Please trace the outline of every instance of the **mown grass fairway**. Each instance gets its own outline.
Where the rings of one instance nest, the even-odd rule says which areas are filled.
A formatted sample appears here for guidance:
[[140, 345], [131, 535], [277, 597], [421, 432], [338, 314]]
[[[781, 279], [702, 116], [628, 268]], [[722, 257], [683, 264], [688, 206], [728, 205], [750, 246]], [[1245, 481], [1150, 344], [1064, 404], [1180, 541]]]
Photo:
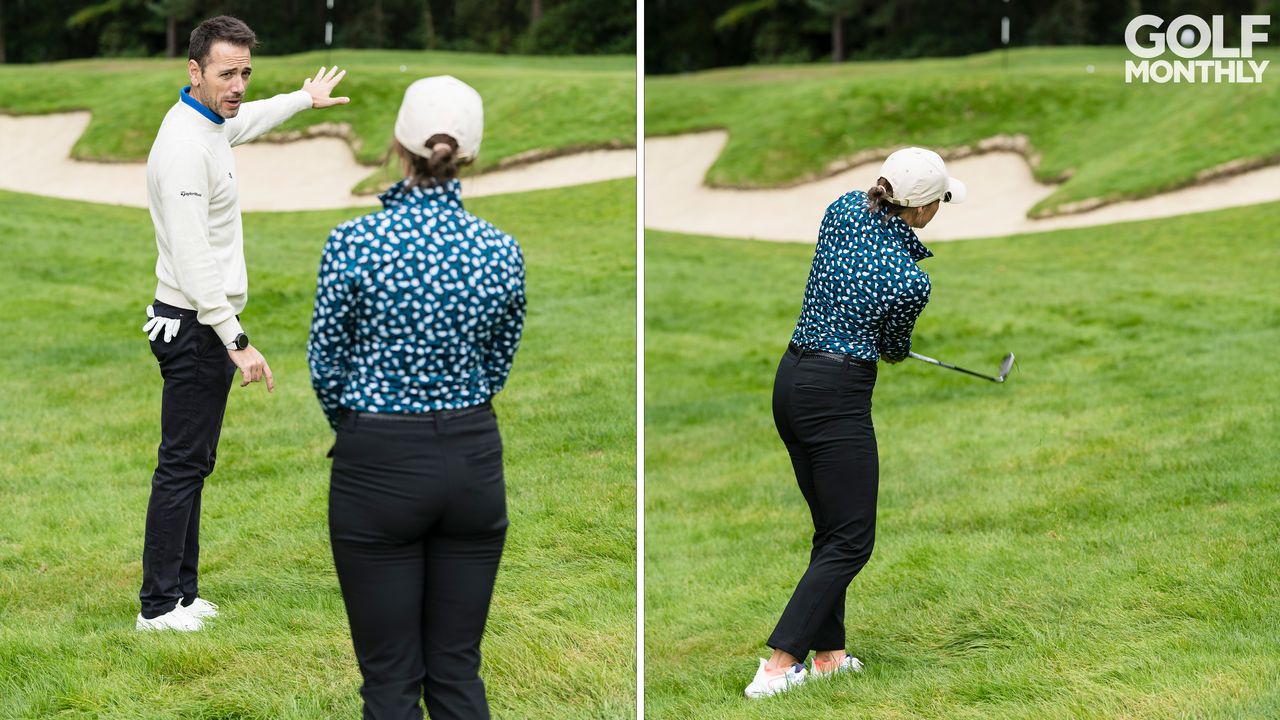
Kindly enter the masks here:
[[[376, 165], [386, 154], [404, 89], [417, 78], [448, 73], [474, 86], [485, 100], [485, 140], [474, 170], [482, 171], [524, 152], [635, 144], [635, 59], [629, 55], [555, 58], [419, 51], [335, 50], [330, 61], [349, 72], [334, 92], [351, 97], [350, 105], [300, 113], [274, 132], [283, 133], [322, 123], [349, 123], [358, 161]], [[35, 65], [0, 65], [0, 113], [36, 114], [88, 109], [94, 118], [73, 150], [73, 157], [86, 160], [144, 161], [165, 114], [187, 81], [186, 59], [98, 59]], [[250, 101], [296, 90], [326, 62], [325, 52], [282, 56], [254, 55], [254, 74], [246, 98]]]
[[[0, 718], [103, 718], [302, 719], [357, 718], [359, 681], [327, 538], [327, 452], [333, 437], [311, 392], [304, 353], [320, 252], [329, 229], [356, 211], [245, 215], [251, 296], [243, 321], [278, 378], [274, 396], [260, 386], [233, 389], [214, 473], [203, 492], [201, 593], [222, 605], [224, 615], [194, 637], [134, 632], [144, 517], [159, 430], [160, 379], [141, 328], [154, 283], [154, 235], [147, 212], [0, 192], [1, 322], [14, 343], [0, 362], [0, 680]], [[467, 207], [520, 239], [527, 261], [529, 309], [525, 335], [507, 389], [495, 400], [506, 444], [510, 530], [487, 633], [483, 673], [497, 718], [632, 718], [635, 711], [635, 344], [634, 181], [618, 182], [470, 201]]]
[[866, 674], [806, 686], [785, 696], [755, 703], [741, 697], [775, 622], [807, 562], [812, 525], [769, 411], [773, 376], [799, 312], [813, 247], [648, 233], [646, 243], [646, 709], [654, 720], [685, 718], [1259, 718], [1280, 716], [1280, 473], [1280, 428], [1274, 352], [1280, 341], [1280, 248], [1275, 239], [1280, 203], [1209, 214], [1029, 236], [932, 244], [936, 256], [922, 263], [933, 279], [933, 296], [913, 336], [916, 351], [990, 373], [1007, 350], [1016, 351], [1020, 363], [1003, 386], [913, 361], [881, 367], [874, 407], [881, 461], [877, 544], [871, 561], [850, 586], [847, 608], [848, 648], [867, 663]]
[[[827, 166], [861, 151], [913, 144], [942, 149], [969, 145], [996, 135], [1025, 134], [1041, 160], [1036, 173], [1044, 181], [1070, 175], [1069, 180], [1032, 210], [1045, 213], [1068, 203], [1096, 198], [1112, 200], [1146, 196], [1193, 182], [1198, 173], [1240, 159], [1268, 162], [1280, 161], [1280, 136], [1268, 121], [1280, 107], [1280, 91], [1275, 81], [1258, 84], [1125, 84], [1124, 61], [1132, 57], [1124, 47], [1025, 48], [1010, 52], [1007, 71], [998, 52], [952, 59], [749, 67], [646, 79], [645, 133], [651, 136], [715, 128], [727, 128], [731, 139], [706, 178], [713, 184], [764, 188], [810, 178]], [[1280, 52], [1258, 49], [1253, 59], [1280, 61]]]

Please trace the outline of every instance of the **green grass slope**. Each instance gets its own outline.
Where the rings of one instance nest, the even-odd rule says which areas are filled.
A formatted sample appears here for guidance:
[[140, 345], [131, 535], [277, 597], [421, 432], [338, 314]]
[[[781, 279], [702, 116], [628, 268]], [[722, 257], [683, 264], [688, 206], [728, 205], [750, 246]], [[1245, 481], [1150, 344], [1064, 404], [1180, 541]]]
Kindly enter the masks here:
[[[517, 155], [533, 151], [558, 151], [635, 143], [635, 61], [629, 56], [556, 58], [417, 51], [336, 50], [330, 61], [349, 72], [337, 89], [352, 99], [350, 105], [300, 113], [279, 128], [278, 132], [296, 131], [321, 123], [349, 123], [358, 161], [372, 165], [381, 162], [390, 143], [394, 120], [405, 88], [416, 78], [449, 73], [473, 85], [485, 99], [486, 137], [475, 170], [490, 168]], [[100, 59], [36, 65], [0, 65], [0, 112], [25, 115], [89, 109], [94, 120], [72, 150], [77, 159], [111, 161], [144, 161], [163, 116], [176, 100], [178, 90], [188, 83], [185, 59]], [[323, 52], [284, 56], [256, 55], [248, 97], [250, 101], [297, 89], [327, 61]], [[360, 187], [369, 190], [386, 179], [380, 173]]]
[[[146, 211], [0, 193], [1, 323], [14, 342], [0, 365], [0, 718], [99, 718], [308, 719], [357, 717], [359, 680], [326, 535], [329, 431], [309, 386], [305, 349], [320, 251], [328, 231], [354, 211], [245, 215], [252, 298], [242, 320], [275, 370], [275, 394], [258, 385], [232, 391], [216, 469], [204, 493], [202, 590], [223, 608], [223, 616], [198, 636], [144, 635], [133, 632], [144, 517], [157, 439], [161, 381], [141, 330], [154, 279], [154, 240]], [[469, 208], [520, 239], [527, 260], [529, 309], [526, 332], [508, 387], [495, 402], [504, 433], [511, 526], [484, 646], [484, 673], [496, 717], [631, 718], [635, 702], [635, 342], [634, 181], [473, 200]], [[564, 222], [564, 207], [574, 207], [574, 222]]]
[[[913, 144], [936, 148], [961, 147], [998, 134], [1025, 134], [1041, 160], [1035, 174], [1042, 180], [1070, 178], [1033, 209], [1033, 214], [1049, 213], [1069, 203], [1095, 199], [1109, 201], [1146, 196], [1194, 182], [1198, 173], [1241, 159], [1269, 162], [1280, 160], [1280, 135], [1273, 131], [1280, 118], [1280, 88], [1274, 80], [1260, 84], [1125, 84], [1123, 62], [1131, 57], [1123, 47], [1025, 48], [1010, 52], [1007, 71], [998, 52], [953, 59], [752, 67], [646, 79], [645, 133], [651, 136], [715, 128], [728, 129], [730, 141], [707, 175], [713, 185], [764, 187], [793, 183], [822, 173], [830, 164], [865, 150]], [[1258, 50], [1254, 60], [1280, 61], [1280, 52]]]
[[881, 469], [876, 554], [850, 587], [847, 608], [848, 648], [868, 664], [865, 675], [820, 683], [769, 701], [749, 702], [740, 695], [808, 558], [811, 522], [770, 414], [771, 379], [798, 315], [813, 247], [648, 233], [646, 249], [646, 706], [650, 718], [1028, 718], [1255, 718], [1280, 716], [1280, 579], [1279, 387], [1274, 380], [1274, 349], [1280, 341], [1280, 249], [1272, 230], [1280, 221], [1280, 204], [1083, 230], [935, 245], [936, 257], [923, 261], [935, 288], [913, 338], [917, 351], [989, 373], [1007, 350], [1020, 358], [1007, 384], [996, 385], [921, 363], [882, 364], [874, 401]]

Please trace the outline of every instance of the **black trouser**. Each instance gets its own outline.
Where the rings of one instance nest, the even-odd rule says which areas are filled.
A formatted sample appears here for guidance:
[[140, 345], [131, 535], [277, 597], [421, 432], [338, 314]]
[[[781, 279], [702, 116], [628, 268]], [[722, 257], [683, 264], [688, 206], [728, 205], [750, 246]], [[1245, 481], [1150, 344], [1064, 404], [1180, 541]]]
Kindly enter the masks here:
[[784, 355], [777, 370], [773, 394], [773, 410], [776, 427], [790, 455], [797, 481], [811, 511], [814, 530], [810, 561], [767, 644], [803, 660], [811, 650], [836, 650], [845, 648], [844, 611], [846, 588], [872, 554], [878, 482], [878, 455], [871, 415], [871, 402], [877, 366], [871, 361], [837, 360], [809, 353], [799, 354], [793, 347]]
[[212, 474], [227, 398], [236, 368], [225, 347], [212, 328], [197, 323], [195, 310], [177, 308], [157, 301], [152, 304], [156, 316], [181, 319], [178, 334], [166, 343], [162, 333], [149, 343], [158, 362], [163, 380], [160, 444], [147, 513], [143, 557], [143, 580], [140, 592], [141, 614], [148, 619], [167, 613], [185, 598], [188, 604], [198, 596], [198, 543], [201, 493], [205, 478]]
[[501, 440], [493, 411], [487, 404], [458, 411], [446, 411], [422, 416], [346, 414], [338, 426], [331, 478], [329, 520], [334, 558], [362, 677], [365, 720], [423, 718], [419, 700], [424, 696], [432, 720], [489, 718], [489, 711], [479, 670], [481, 641], [507, 528]]

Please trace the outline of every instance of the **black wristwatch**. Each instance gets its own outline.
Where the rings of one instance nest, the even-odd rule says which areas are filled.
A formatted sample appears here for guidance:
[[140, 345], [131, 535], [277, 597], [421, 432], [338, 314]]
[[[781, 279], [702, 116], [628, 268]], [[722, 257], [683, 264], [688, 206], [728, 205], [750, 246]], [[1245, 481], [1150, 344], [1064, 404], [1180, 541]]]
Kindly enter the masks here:
[[234, 341], [226, 346], [228, 350], [243, 350], [249, 346], [249, 341], [248, 336], [242, 332], [235, 337]]

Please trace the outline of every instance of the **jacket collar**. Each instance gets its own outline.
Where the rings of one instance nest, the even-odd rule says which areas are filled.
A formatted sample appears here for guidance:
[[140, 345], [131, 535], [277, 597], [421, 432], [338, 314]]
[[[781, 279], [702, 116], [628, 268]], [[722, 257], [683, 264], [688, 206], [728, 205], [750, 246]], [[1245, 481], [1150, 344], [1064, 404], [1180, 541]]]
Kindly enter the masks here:
[[427, 187], [410, 187], [406, 179], [395, 183], [378, 196], [387, 210], [402, 205], [432, 206], [441, 204], [459, 209], [463, 208], [460, 196], [460, 181], [454, 178], [441, 184]]
[[887, 225], [889, 232], [885, 234], [895, 240], [910, 256], [916, 262], [933, 256], [932, 252], [920, 241], [917, 235], [907, 222], [897, 215], [888, 213], [884, 211], [873, 212], [868, 209], [865, 193], [858, 191], [861, 196], [859, 206], [868, 217], [876, 222], [881, 222]]
[[189, 94], [191, 86], [189, 85], [183, 87], [180, 92], [180, 101], [198, 112], [207, 119], [217, 125], [221, 125], [225, 123], [225, 119], [218, 115]]
[[933, 256], [932, 252], [921, 242], [917, 235], [907, 222], [897, 215], [893, 215], [889, 220], [890, 226], [893, 230], [893, 235], [897, 237], [902, 247], [906, 250], [913, 260], [917, 262]]

